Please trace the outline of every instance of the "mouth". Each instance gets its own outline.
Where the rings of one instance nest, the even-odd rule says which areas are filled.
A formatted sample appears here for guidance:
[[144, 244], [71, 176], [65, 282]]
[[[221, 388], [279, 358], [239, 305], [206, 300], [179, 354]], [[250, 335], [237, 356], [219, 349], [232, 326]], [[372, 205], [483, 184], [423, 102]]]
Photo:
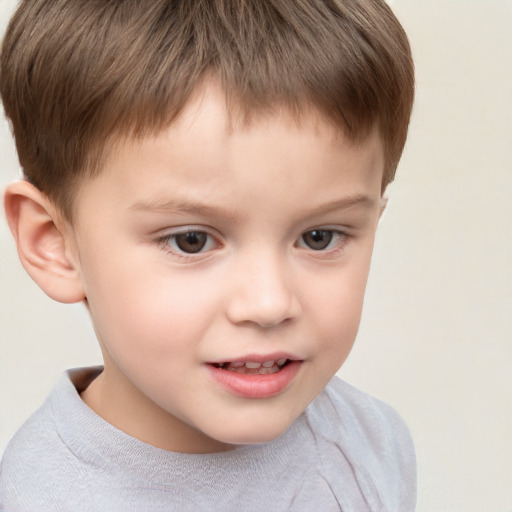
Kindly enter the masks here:
[[280, 358], [263, 362], [251, 361], [237, 361], [229, 362], [211, 363], [213, 367], [223, 370], [234, 372], [247, 375], [264, 375], [277, 373], [291, 363], [291, 360], [286, 358]]
[[300, 370], [303, 360], [280, 354], [263, 356], [249, 355], [244, 358], [231, 361], [223, 361], [211, 362], [206, 365], [210, 370], [210, 374], [214, 381], [226, 391], [239, 397], [259, 399], [272, 397], [286, 390]]

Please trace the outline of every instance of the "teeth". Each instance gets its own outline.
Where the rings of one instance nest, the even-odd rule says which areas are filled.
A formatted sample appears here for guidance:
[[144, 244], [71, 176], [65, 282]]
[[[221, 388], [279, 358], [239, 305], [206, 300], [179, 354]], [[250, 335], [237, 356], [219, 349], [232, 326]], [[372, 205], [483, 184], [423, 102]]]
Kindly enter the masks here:
[[270, 360], [262, 363], [250, 361], [239, 361], [220, 363], [216, 363], [215, 366], [223, 369], [240, 373], [262, 374], [275, 373], [289, 361], [285, 357], [278, 360]]
[[279, 371], [278, 367], [274, 365], [273, 367], [266, 368], [262, 366], [257, 369], [250, 369], [245, 367], [243, 368], [238, 368], [230, 367], [226, 369], [229, 371], [249, 375], [263, 375], [268, 374], [275, 373]]
[[246, 362], [245, 365], [248, 368], [253, 369], [257, 369], [261, 367], [262, 366], [261, 363], [253, 362]]

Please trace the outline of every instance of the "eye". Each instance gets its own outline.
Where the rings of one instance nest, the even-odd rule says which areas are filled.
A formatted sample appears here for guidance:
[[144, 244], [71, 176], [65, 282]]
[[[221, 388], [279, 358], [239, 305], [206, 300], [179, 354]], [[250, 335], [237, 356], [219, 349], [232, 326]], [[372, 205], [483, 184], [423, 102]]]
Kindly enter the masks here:
[[203, 232], [196, 232], [192, 231], [185, 233], [174, 235], [173, 240], [176, 246], [182, 251], [188, 253], [196, 253], [200, 251], [205, 247], [207, 240], [208, 235]]
[[299, 241], [299, 246], [306, 247], [315, 251], [320, 251], [332, 248], [334, 246], [344, 239], [344, 233], [329, 229], [313, 229], [302, 234]]
[[215, 245], [215, 241], [211, 235], [203, 231], [197, 230], [189, 230], [179, 233], [174, 233], [161, 238], [160, 242], [166, 245], [172, 251], [179, 254], [195, 254], [211, 250]]

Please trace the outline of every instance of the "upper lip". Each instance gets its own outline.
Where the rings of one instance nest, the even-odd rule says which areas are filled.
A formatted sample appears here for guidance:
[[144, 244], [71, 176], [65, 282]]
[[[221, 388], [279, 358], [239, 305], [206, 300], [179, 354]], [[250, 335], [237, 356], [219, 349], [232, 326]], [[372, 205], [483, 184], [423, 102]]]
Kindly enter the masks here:
[[277, 361], [283, 359], [294, 361], [302, 360], [301, 358], [289, 353], [281, 352], [273, 352], [275, 353], [263, 354], [249, 354], [237, 357], [231, 357], [209, 361], [209, 364], [221, 364], [229, 362], [245, 362], [264, 363], [270, 361]]

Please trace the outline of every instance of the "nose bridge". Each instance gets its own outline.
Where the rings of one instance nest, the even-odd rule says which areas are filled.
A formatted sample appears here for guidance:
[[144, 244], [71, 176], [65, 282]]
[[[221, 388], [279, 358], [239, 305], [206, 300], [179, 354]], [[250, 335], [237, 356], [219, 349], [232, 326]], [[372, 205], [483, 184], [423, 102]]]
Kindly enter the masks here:
[[248, 249], [239, 260], [228, 308], [228, 316], [233, 323], [254, 323], [264, 327], [271, 327], [295, 318], [299, 311], [299, 302], [295, 292], [292, 271], [286, 259], [286, 255], [275, 248], [266, 247], [252, 250]]

